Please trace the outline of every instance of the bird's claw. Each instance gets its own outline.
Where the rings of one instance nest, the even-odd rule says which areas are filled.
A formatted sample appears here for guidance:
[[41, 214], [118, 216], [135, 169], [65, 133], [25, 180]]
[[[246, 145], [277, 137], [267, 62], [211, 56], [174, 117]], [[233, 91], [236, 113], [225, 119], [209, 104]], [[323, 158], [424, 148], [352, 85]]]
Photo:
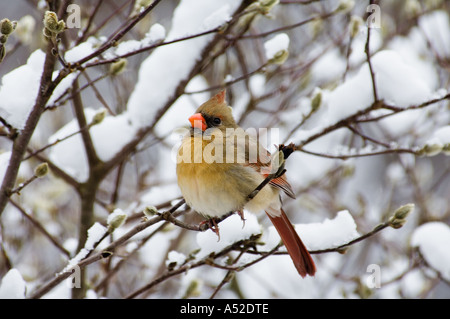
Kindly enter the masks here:
[[238, 211], [237, 212], [237, 213], [240, 217], [243, 223], [242, 229], [243, 228], [245, 227], [245, 223], [244, 212], [240, 210]]
[[220, 241], [220, 237], [219, 226], [218, 226], [216, 221], [215, 218], [210, 218], [210, 219], [202, 221], [200, 224], [200, 228], [201, 227], [206, 224], [208, 225], [208, 229], [211, 229], [218, 237], [218, 241]]

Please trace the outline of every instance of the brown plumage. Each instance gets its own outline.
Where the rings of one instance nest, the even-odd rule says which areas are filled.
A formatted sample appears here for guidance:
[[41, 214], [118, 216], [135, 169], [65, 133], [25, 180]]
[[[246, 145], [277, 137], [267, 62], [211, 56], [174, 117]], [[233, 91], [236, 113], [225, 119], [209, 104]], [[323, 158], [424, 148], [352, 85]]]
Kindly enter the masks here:
[[309, 275], [313, 276], [316, 270], [313, 260], [281, 207], [280, 189], [290, 197], [295, 198], [294, 194], [284, 175], [273, 180], [267, 185], [252, 199], [248, 201], [248, 196], [265, 178], [269, 174], [271, 169], [269, 152], [237, 125], [232, 115], [231, 108], [225, 103], [225, 91], [222, 91], [200, 106], [194, 115], [189, 118], [192, 128], [189, 134], [184, 137], [177, 156], [177, 177], [179, 186], [187, 204], [208, 219], [219, 217], [228, 213], [236, 211], [242, 213], [243, 208], [255, 213], [264, 210], [277, 230], [297, 270], [302, 277]]

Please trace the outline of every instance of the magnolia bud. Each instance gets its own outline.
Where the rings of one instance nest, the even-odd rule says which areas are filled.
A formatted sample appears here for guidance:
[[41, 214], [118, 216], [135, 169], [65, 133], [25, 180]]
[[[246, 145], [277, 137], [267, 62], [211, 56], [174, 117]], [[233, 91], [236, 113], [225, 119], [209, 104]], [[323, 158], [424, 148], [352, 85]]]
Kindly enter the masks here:
[[336, 11], [348, 12], [348, 11], [352, 10], [355, 5], [355, 4], [354, 0], [341, 0], [339, 3], [338, 7], [337, 7]]
[[110, 74], [113, 75], [117, 75], [123, 72], [127, 65], [127, 60], [122, 58], [115, 62], [111, 64], [110, 69]]
[[396, 210], [389, 220], [389, 226], [395, 229], [398, 229], [402, 227], [406, 222], [406, 218], [414, 209], [415, 205], [411, 203], [402, 206]]
[[127, 214], [120, 209], [116, 209], [108, 216], [107, 223], [111, 231], [118, 228], [124, 224], [127, 218]]
[[275, 64], [280, 65], [284, 63], [287, 60], [289, 53], [287, 50], [280, 50], [282, 51], [278, 51], [269, 62]]
[[107, 112], [107, 110], [105, 109], [101, 109], [100, 111], [95, 114], [91, 122], [91, 125], [96, 125], [102, 122], [106, 116]]
[[405, 13], [406, 13], [408, 17], [413, 18], [411, 17], [416, 17], [420, 14], [422, 10], [420, 2], [417, 0], [407, 0], [404, 6]]
[[400, 219], [404, 219], [414, 210], [415, 206], [415, 204], [411, 203], [404, 205], [397, 209], [394, 213], [394, 218]]
[[264, 44], [266, 56], [268, 60], [268, 63], [278, 64], [280, 65], [284, 63], [288, 57], [289, 54], [288, 49], [290, 40], [287, 34], [282, 33], [265, 42]]
[[395, 229], [399, 229], [399, 228], [403, 227], [403, 226], [406, 222], [406, 220], [402, 219], [394, 219], [389, 222], [389, 226]]
[[450, 156], [450, 143], [448, 143], [444, 145], [442, 149], [442, 151], [445, 155]]
[[319, 89], [317, 90], [316, 90], [315, 94], [312, 99], [311, 102], [311, 108], [312, 112], [313, 112], [317, 111], [320, 107], [322, 102], [322, 93], [320, 89]]
[[49, 167], [47, 163], [43, 163], [39, 165], [38, 165], [35, 169], [34, 173], [36, 177], [40, 178], [46, 176], [49, 170]]
[[259, 2], [260, 6], [259, 7], [262, 14], [268, 14], [273, 7], [279, 3], [279, 0], [260, 0]]
[[47, 38], [51, 38], [53, 37], [53, 33], [48, 29], [47, 28], [43, 28], [43, 35]]
[[0, 21], [0, 31], [2, 34], [7, 36], [13, 32], [17, 24], [17, 22], [15, 21], [11, 22], [9, 19], [5, 18]]
[[443, 0], [425, 0], [424, 2], [426, 7], [428, 8], [426, 9], [435, 9], [440, 6], [442, 5]]
[[65, 28], [65, 23], [62, 19], [58, 21], [58, 18], [55, 12], [51, 11], [46, 11], [45, 13], [43, 23], [44, 21], [44, 27], [50, 31], [55, 34], [61, 33]]
[[189, 283], [189, 284], [183, 297], [184, 298], [198, 297], [199, 296], [201, 292], [200, 289], [201, 283], [199, 280], [195, 279]]
[[322, 19], [318, 18], [319, 19], [314, 19], [309, 25], [312, 35], [313, 38], [315, 38], [323, 31], [324, 27], [324, 22]]
[[363, 19], [361, 17], [357, 16], [352, 16], [351, 19], [349, 26], [350, 35], [353, 39], [359, 32], [361, 27], [364, 23]]
[[150, 0], [139, 0], [135, 3], [141, 7], [148, 7], [152, 1]]
[[435, 142], [437, 143], [433, 143], [425, 144], [422, 149], [421, 148], [418, 152], [419, 155], [430, 157], [438, 155], [443, 149], [444, 145], [440, 144], [442, 143]]
[[143, 211], [144, 215], [148, 218], [152, 217], [158, 213], [157, 209], [155, 208], [157, 207], [152, 206], [148, 206], [146, 207], [145, 207]]

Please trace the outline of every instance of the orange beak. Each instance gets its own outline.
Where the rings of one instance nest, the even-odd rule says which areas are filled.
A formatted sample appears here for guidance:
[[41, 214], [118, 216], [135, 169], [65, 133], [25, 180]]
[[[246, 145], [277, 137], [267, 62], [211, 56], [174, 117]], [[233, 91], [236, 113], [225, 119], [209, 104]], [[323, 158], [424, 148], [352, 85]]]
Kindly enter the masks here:
[[206, 122], [204, 118], [201, 113], [195, 113], [197, 114], [193, 114], [189, 119], [190, 122], [192, 127], [195, 128], [202, 129], [200, 130], [205, 131], [207, 127]]

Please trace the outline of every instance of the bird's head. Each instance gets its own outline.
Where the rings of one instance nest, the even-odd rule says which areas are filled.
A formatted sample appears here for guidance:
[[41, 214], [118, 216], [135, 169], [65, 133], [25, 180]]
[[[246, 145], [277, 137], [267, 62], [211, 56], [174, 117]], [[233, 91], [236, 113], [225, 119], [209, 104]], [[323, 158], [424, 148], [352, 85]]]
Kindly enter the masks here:
[[201, 105], [196, 111], [189, 119], [191, 126], [195, 129], [199, 129], [204, 132], [208, 129], [212, 129], [216, 128], [224, 131], [228, 128], [237, 128], [237, 125], [232, 115], [231, 107], [226, 104], [225, 98], [226, 92], [223, 90]]

